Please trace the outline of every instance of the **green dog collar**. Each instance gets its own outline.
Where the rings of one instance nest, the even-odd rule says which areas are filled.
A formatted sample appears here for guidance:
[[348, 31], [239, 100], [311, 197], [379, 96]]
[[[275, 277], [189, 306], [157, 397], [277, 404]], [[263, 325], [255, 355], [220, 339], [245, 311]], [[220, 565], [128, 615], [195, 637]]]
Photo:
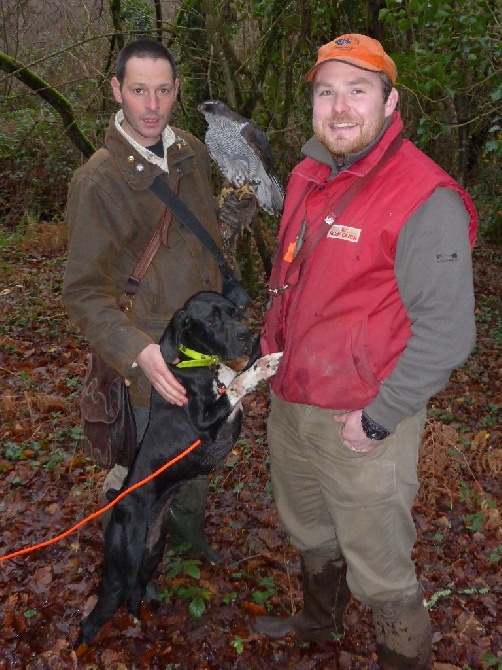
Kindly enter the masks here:
[[215, 355], [207, 355], [190, 349], [181, 344], [178, 350], [190, 360], [181, 361], [175, 365], [179, 368], [196, 367], [208, 367], [217, 366], [219, 363], [219, 358]]

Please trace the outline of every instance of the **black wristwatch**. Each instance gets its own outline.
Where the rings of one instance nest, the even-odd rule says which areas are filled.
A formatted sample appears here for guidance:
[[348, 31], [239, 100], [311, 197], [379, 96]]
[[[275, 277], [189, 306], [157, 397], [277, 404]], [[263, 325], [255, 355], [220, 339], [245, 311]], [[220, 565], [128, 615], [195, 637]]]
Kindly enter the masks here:
[[366, 415], [365, 411], [362, 411], [361, 422], [362, 428], [365, 434], [369, 439], [377, 441], [387, 438], [391, 433], [379, 424], [373, 421]]

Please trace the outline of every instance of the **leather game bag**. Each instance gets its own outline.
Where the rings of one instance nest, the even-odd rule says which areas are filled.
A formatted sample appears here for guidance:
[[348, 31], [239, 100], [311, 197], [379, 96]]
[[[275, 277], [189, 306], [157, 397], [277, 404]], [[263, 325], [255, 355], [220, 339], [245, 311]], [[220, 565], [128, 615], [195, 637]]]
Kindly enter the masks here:
[[124, 377], [106, 363], [94, 350], [88, 356], [87, 370], [80, 401], [81, 423], [83, 434], [82, 448], [85, 455], [103, 468], [110, 469], [117, 463], [129, 468], [136, 454], [137, 448], [136, 425], [128, 391]]

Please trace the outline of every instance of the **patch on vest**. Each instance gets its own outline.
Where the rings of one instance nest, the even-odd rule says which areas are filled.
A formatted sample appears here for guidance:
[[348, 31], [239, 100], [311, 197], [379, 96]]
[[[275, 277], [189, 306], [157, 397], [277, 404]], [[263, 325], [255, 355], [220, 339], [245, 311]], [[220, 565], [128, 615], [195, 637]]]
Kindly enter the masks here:
[[437, 254], [436, 256], [437, 262], [441, 263], [448, 262], [457, 262], [458, 260], [458, 255], [457, 253], [454, 253], [450, 254]]
[[359, 239], [361, 233], [361, 229], [336, 224], [332, 225], [327, 234], [328, 238], [340, 239], [345, 240], [351, 242], [357, 243]]

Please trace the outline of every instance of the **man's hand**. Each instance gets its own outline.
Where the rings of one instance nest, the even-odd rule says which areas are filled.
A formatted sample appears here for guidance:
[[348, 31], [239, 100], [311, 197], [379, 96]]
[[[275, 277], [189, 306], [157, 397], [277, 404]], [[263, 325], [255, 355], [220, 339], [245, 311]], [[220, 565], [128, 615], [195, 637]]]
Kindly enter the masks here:
[[163, 358], [158, 344], [149, 344], [140, 353], [137, 358], [138, 363], [149, 380], [152, 385], [166, 401], [176, 405], [181, 406], [188, 402], [185, 389], [176, 379], [168, 368]]
[[367, 452], [379, 446], [383, 440], [371, 440], [365, 434], [362, 428], [361, 422], [362, 410], [358, 410], [341, 414], [337, 414], [333, 416], [334, 421], [341, 424], [344, 424], [340, 434], [344, 445], [353, 451]]

